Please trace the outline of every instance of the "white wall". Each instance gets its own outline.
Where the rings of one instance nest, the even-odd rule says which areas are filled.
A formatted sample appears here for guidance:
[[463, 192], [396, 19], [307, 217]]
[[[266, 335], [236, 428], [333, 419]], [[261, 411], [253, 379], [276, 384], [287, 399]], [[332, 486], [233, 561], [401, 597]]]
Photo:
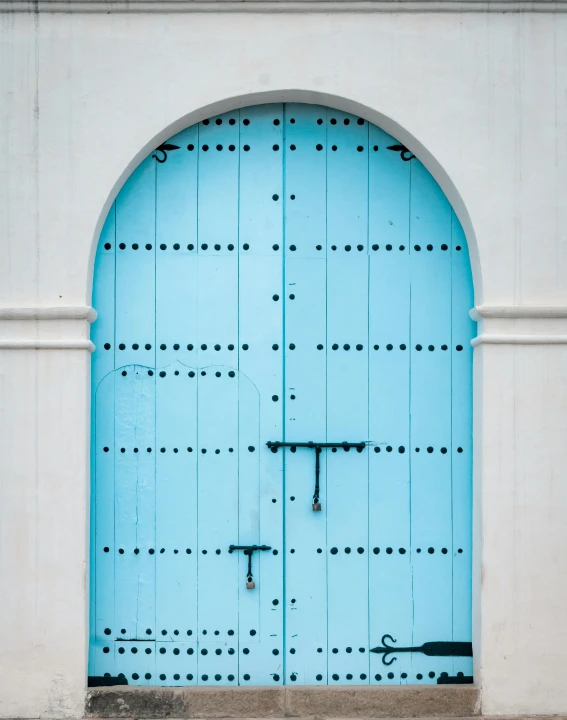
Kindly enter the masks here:
[[[567, 353], [567, 14], [371, 14], [359, 13], [204, 14], [0, 14], [0, 228], [0, 717], [81, 715], [86, 681], [88, 521], [88, 324], [83, 311], [31, 312], [26, 320], [10, 309], [89, 306], [94, 245], [106, 210], [128, 173], [147, 151], [184, 126], [219, 111], [264, 101], [313, 101], [356, 112], [390, 131], [417, 153], [444, 187], [466, 230], [473, 257], [477, 306], [484, 306], [483, 341], [475, 352], [475, 635], [476, 679], [482, 685], [484, 713], [567, 713], [567, 579], [564, 556], [567, 508], [567, 387], [564, 379]], [[549, 308], [534, 316], [532, 306]]]

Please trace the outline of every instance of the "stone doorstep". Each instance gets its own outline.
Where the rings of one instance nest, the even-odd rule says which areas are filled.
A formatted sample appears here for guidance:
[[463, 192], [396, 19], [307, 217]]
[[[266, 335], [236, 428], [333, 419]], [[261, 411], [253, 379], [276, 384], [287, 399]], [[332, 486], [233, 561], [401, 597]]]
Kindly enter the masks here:
[[268, 688], [264, 687], [211, 688], [207, 687], [128, 687], [122, 686], [91, 688], [87, 693], [85, 716], [91, 718], [140, 718], [155, 720], [166, 718], [176, 719], [241, 718], [348, 718], [471, 717], [479, 713], [479, 691], [475, 685], [407, 685], [402, 686], [314, 687], [309, 686]]

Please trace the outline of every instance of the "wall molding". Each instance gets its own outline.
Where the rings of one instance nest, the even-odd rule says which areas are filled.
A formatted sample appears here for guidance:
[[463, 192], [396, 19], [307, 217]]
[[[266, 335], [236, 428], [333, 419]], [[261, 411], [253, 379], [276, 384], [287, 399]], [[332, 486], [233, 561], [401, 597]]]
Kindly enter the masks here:
[[90, 306], [63, 306], [61, 307], [0, 307], [0, 321], [22, 321], [37, 320], [41, 321], [48, 320], [86, 320], [90, 323], [94, 322], [97, 316], [97, 312]]
[[556, 319], [567, 318], [567, 306], [492, 306], [480, 305], [473, 308], [469, 313], [472, 319], [477, 322], [483, 319]]
[[567, 13], [567, 0], [377, 0], [154, 0], [0, 0], [0, 12], [41, 13], [135, 13], [248, 12], [274, 13], [291, 12], [326, 12], [429, 13], [461, 13], [466, 12], [489, 13]]
[[[559, 321], [567, 319], [567, 306], [496, 306], [479, 305], [470, 310], [470, 317], [476, 322], [482, 323], [480, 334], [471, 340], [471, 346], [476, 347], [483, 344], [508, 345], [556, 345], [567, 344], [567, 330], [563, 332], [564, 323], [548, 323], [534, 325], [531, 321], [535, 320], [550, 321]], [[541, 332], [529, 331], [541, 326]]]
[[25, 339], [18, 338], [14, 339], [0, 339], [0, 350], [86, 350], [93, 352], [95, 347], [91, 340], [83, 339], [53, 339]]
[[567, 335], [547, 335], [525, 334], [501, 334], [483, 333], [470, 341], [473, 348], [483, 344], [532, 345], [552, 345], [567, 344]]

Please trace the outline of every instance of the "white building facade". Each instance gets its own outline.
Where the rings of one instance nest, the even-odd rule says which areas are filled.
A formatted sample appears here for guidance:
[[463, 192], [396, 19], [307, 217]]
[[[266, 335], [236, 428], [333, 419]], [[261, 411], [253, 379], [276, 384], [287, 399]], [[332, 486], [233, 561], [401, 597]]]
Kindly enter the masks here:
[[0, 566], [2, 619], [0, 705], [1, 717], [76, 717], [84, 715], [87, 680], [89, 612], [90, 388], [93, 265], [98, 241], [108, 211], [131, 171], [155, 148], [182, 129], [223, 112], [266, 103], [304, 103], [322, 105], [365, 118], [396, 138], [421, 160], [445, 193], [464, 229], [470, 251], [474, 285], [474, 415], [473, 622], [474, 678], [483, 714], [566, 714], [567, 586], [564, 569], [567, 443], [567, 280], [567, 2], [485, 2], [320, 0], [194, 1], [6, 0], [1, 4], [2, 258], [0, 265]]

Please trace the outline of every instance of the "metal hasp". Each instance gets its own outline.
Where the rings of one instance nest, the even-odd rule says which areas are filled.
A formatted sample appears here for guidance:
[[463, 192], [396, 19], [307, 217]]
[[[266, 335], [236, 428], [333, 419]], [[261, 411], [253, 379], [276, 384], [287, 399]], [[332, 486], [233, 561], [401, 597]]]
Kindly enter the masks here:
[[320, 455], [323, 448], [337, 448], [341, 447], [345, 449], [355, 448], [361, 451], [367, 446], [367, 441], [355, 442], [350, 442], [344, 441], [339, 443], [319, 442], [310, 441], [306, 442], [291, 442], [269, 441], [265, 444], [271, 449], [275, 451], [280, 447], [289, 447], [293, 449], [299, 447], [311, 449], [315, 449], [315, 489], [313, 497], [312, 511], [321, 511], [321, 505], [319, 496], [320, 490], [320, 485], [319, 481], [320, 475]]
[[263, 545], [247, 545], [241, 546], [229, 545], [229, 554], [236, 550], [242, 550], [248, 557], [247, 579], [246, 586], [247, 589], [255, 589], [255, 584], [252, 573], [252, 555], [254, 551], [263, 551], [272, 550], [271, 546]]
[[390, 665], [396, 660], [395, 656], [387, 661], [387, 656], [394, 653], [409, 653], [417, 652], [428, 656], [443, 657], [473, 657], [472, 642], [435, 641], [427, 642], [420, 646], [410, 647], [394, 647], [385, 643], [387, 639], [394, 643], [397, 641], [389, 634], [385, 634], [381, 639], [382, 647], [374, 647], [369, 651], [383, 655], [382, 661], [384, 665]]

